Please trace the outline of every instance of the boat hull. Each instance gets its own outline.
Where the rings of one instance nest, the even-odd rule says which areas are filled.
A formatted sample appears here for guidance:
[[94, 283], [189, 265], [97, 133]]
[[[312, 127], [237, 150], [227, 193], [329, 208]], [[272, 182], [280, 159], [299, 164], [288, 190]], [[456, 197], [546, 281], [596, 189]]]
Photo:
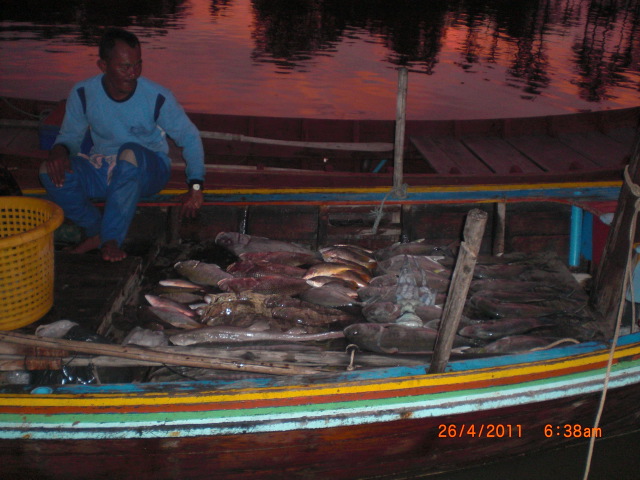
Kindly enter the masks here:
[[221, 384], [189, 382], [175, 384], [53, 387], [44, 390], [27, 388], [21, 393], [3, 393], [0, 398], [0, 471], [5, 478], [212, 478], [305, 478], [390, 478], [447, 471], [485, 463], [528, 452], [586, 441], [592, 437], [607, 438], [640, 428], [637, 403], [640, 398], [640, 334], [623, 337], [613, 361], [603, 416], [597, 428], [593, 426], [606, 374], [607, 350], [604, 345], [584, 344], [527, 354], [451, 363], [448, 373], [427, 376], [423, 367], [396, 368], [331, 375], [316, 379], [310, 377]]
[[[0, 441], [3, 478], [58, 478], [83, 480], [88, 478], [189, 479], [222, 478], [235, 480], [261, 478], [310, 478], [327, 479], [384, 478], [451, 471], [534, 451], [588, 441], [573, 432], [588, 430], [592, 424], [599, 395], [574, 396], [527, 406], [442, 417], [379, 422], [365, 425], [253, 434], [151, 439]], [[630, 425], [638, 426], [637, 400], [640, 396], [640, 385], [609, 391], [605, 416], [601, 426], [603, 436], [610, 437], [628, 431]], [[461, 428], [474, 425], [477, 433], [483, 425], [486, 431], [479, 435], [460, 434]], [[552, 432], [552, 436], [545, 435], [545, 427]]]

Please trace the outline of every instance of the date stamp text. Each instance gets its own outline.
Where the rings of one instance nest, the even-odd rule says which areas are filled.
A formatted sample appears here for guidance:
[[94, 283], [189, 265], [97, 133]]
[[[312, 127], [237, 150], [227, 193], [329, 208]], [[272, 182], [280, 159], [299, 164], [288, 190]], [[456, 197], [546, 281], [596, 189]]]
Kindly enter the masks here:
[[522, 437], [523, 431], [522, 425], [518, 424], [506, 424], [499, 423], [495, 424], [440, 424], [438, 427], [438, 437], [443, 438], [463, 438], [467, 437], [476, 438], [518, 438]]

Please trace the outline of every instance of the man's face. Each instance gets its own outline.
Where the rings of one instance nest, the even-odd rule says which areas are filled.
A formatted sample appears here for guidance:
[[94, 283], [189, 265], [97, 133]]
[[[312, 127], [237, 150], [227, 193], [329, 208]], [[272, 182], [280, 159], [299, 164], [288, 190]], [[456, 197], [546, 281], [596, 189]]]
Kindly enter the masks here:
[[98, 66], [105, 75], [104, 79], [106, 88], [110, 96], [117, 100], [121, 100], [132, 94], [135, 90], [138, 78], [141, 74], [142, 68], [141, 49], [139, 45], [133, 48], [121, 41], [116, 41], [115, 46], [107, 60], [98, 59]]

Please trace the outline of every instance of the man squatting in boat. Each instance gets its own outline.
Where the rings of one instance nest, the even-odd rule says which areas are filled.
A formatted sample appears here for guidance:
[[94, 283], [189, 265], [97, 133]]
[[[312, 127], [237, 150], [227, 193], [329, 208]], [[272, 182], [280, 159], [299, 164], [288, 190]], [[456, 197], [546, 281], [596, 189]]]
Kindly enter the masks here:
[[[182, 149], [186, 163], [186, 179], [189, 186], [188, 192], [181, 197], [181, 215], [193, 217], [203, 203], [202, 186], [205, 174], [203, 145], [197, 129], [169, 90], [141, 76], [142, 66], [140, 39], [124, 29], [109, 28], [100, 41], [98, 66], [103, 73], [75, 84], [67, 100], [65, 115], [60, 132], [40, 172], [41, 181], [51, 199], [63, 209], [65, 216], [85, 230], [86, 238], [69, 251], [83, 253], [99, 248], [103, 259], [111, 262], [123, 260], [126, 256], [122, 246], [140, 198], [157, 193], [165, 186], [170, 177], [170, 160], [165, 135], [169, 134]], [[103, 213], [92, 203], [92, 198], [105, 200]]]

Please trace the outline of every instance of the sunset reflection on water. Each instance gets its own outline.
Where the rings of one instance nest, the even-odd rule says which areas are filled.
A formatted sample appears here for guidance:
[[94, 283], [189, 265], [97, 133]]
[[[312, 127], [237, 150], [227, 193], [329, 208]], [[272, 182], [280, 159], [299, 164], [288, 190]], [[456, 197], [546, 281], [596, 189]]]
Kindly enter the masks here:
[[424, 2], [368, 0], [202, 0], [149, 2], [134, 0], [115, 7], [84, 0], [54, 6], [40, 0], [28, 0], [29, 7], [11, 0], [0, 15], [0, 95], [55, 100], [64, 98], [75, 81], [98, 73], [96, 43], [101, 27], [108, 23], [127, 27], [139, 35], [143, 43], [144, 75], [172, 89], [187, 110], [215, 113], [328, 118], [394, 118], [398, 65], [410, 68], [407, 118], [440, 119], [528, 116], [640, 105], [640, 36], [632, 34], [640, 25], [638, 0], [618, 5], [602, 1], [572, 0], [532, 0], [520, 2], [474, 1], [447, 2], [438, 0]]

